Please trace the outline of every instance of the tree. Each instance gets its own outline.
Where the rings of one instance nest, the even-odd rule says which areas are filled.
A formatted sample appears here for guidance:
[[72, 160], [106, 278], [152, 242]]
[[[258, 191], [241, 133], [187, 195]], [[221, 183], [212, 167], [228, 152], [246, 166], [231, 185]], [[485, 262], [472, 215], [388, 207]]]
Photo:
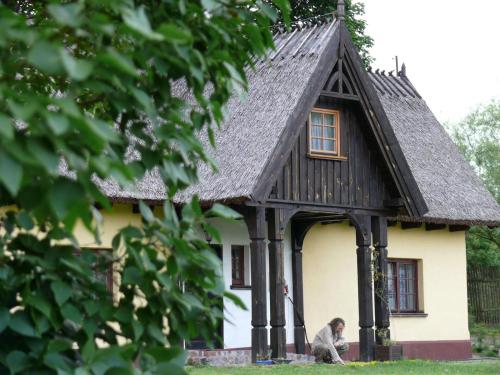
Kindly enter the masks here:
[[[358, 1], [353, 3], [353, 0], [346, 0], [345, 5], [345, 21], [355, 45], [358, 49], [365, 67], [369, 67], [373, 60], [369, 53], [369, 49], [373, 46], [373, 40], [370, 36], [366, 35], [366, 21], [362, 18], [365, 13], [365, 8], [363, 3]], [[290, 3], [292, 21], [308, 19], [323, 15], [332, 14], [337, 8], [338, 0], [291, 0]]]
[[[489, 104], [480, 106], [473, 111], [457, 124], [448, 124], [447, 127], [453, 139], [464, 156], [471, 164], [479, 175], [487, 188], [498, 202], [500, 202], [500, 100], [492, 100]], [[469, 265], [478, 264], [496, 266], [500, 266], [500, 228], [490, 229], [484, 226], [470, 228], [467, 234], [467, 255]]]
[[[80, 374], [135, 373], [133, 363], [149, 373], [181, 373], [186, 358], [178, 343], [198, 335], [211, 336], [222, 313], [216, 297], [236, 298], [224, 291], [218, 258], [194, 229], [199, 226], [217, 240], [218, 234], [205, 218], [212, 216], [235, 217], [235, 212], [218, 205], [203, 213], [196, 197], [179, 211], [171, 202], [176, 192], [195, 182], [197, 161], [210, 162], [196, 134], [206, 130], [212, 140], [214, 127], [222, 121], [222, 107], [237, 86], [246, 88], [245, 68], [273, 45], [269, 25], [277, 17], [275, 8], [258, 0], [218, 1], [204, 0], [139, 1], [127, 0], [32, 1], [0, 1], [0, 206], [4, 206], [0, 222], [0, 373], [76, 373]], [[100, 213], [97, 207], [112, 210], [111, 202], [100, 191], [96, 182], [111, 179], [128, 190], [147, 173], [157, 173], [165, 184], [166, 194], [162, 217], [155, 216], [146, 204], [139, 203], [144, 225], [124, 227], [113, 240], [113, 253], [105, 256], [82, 250], [72, 231], [81, 222], [99, 240]], [[112, 264], [121, 274], [114, 299], [95, 275]], [[182, 80], [195, 102], [186, 102], [172, 93], [172, 82]], [[282, 0], [273, 1], [286, 16], [288, 4]]]

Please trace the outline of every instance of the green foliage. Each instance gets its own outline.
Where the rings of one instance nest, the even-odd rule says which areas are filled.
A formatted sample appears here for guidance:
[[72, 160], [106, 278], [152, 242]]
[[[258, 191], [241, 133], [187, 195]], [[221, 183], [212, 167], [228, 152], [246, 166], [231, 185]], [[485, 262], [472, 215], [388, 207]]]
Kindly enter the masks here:
[[499, 203], [500, 201], [500, 100], [496, 99], [485, 105], [481, 105], [462, 120], [456, 124], [448, 124], [447, 126], [450, 130], [453, 139], [466, 159], [472, 164], [482, 179], [485, 185]]
[[[30, 1], [0, 1], [0, 204], [4, 206], [0, 222], [0, 373], [119, 374], [137, 373], [134, 363], [147, 373], [182, 374], [185, 356], [178, 343], [197, 336], [211, 337], [223, 314], [218, 300], [224, 296], [240, 302], [223, 289], [220, 261], [194, 228], [201, 228], [217, 239], [217, 232], [209, 225], [196, 197], [179, 211], [171, 202], [176, 192], [197, 181], [197, 162], [210, 162], [196, 134], [211, 129], [222, 121], [222, 107], [236, 88], [246, 88], [245, 67], [273, 45], [269, 28], [274, 9], [258, 0], [220, 1], [204, 0], [136, 1], [128, 0]], [[102, 220], [98, 205], [110, 211], [113, 207], [94, 182], [111, 178], [123, 188], [132, 189], [135, 182], [152, 170], [161, 175], [167, 192], [162, 215], [154, 215], [146, 204], [139, 204], [144, 225], [124, 227], [113, 240], [113, 250], [106, 254], [82, 250], [73, 233], [78, 222], [93, 233], [99, 243], [99, 225]], [[112, 266], [120, 275], [112, 296], [97, 276]], [[171, 82], [181, 79], [194, 100], [188, 103], [174, 94]], [[230, 210], [216, 205], [207, 216], [236, 217]], [[286, 4], [276, 0], [276, 4], [286, 13]]]
[[[500, 100], [492, 100], [489, 104], [480, 106], [457, 124], [447, 124], [448, 130], [464, 157], [473, 166], [487, 188], [498, 202], [500, 202]], [[500, 228], [491, 229], [484, 227], [472, 227], [467, 234], [467, 257], [469, 264], [479, 265], [500, 266]]]
[[[357, 1], [345, 0], [345, 21], [355, 45], [358, 49], [365, 67], [369, 67], [374, 60], [369, 54], [369, 50], [373, 45], [374, 41], [370, 36], [366, 35], [366, 21], [362, 18], [365, 13], [365, 7], [363, 2]], [[291, 0], [290, 3], [292, 21], [310, 18], [321, 15], [332, 14], [337, 8], [337, 4], [338, 0]]]

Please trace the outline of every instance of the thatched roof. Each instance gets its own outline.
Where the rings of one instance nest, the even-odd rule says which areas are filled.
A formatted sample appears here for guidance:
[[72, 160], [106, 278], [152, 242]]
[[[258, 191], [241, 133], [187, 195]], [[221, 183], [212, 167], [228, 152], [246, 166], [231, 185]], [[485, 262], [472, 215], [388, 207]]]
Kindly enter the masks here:
[[[290, 125], [290, 120], [294, 115], [294, 110], [311, 92], [310, 84], [318, 71], [332, 64], [332, 54], [339, 42], [338, 21], [275, 35], [276, 49], [263, 61], [257, 63], [255, 69], [248, 71], [249, 92], [243, 98], [235, 95], [226, 105], [226, 118], [221, 130], [216, 133], [216, 149], [209, 150], [218, 165], [218, 172], [214, 173], [208, 166], [202, 164], [199, 170], [200, 182], [175, 197], [178, 202], [183, 202], [193, 194], [198, 194], [201, 200], [207, 202], [231, 202], [252, 199], [252, 193], [262, 171], [275, 149], [285, 128]], [[494, 225], [500, 223], [500, 209], [468, 163], [463, 159], [458, 150], [423, 100], [405, 76], [387, 76], [375, 73], [368, 73], [415, 180], [429, 210], [422, 218], [401, 218], [405, 220], [415, 220], [464, 224], [487, 224]], [[164, 196], [164, 189], [160, 179], [153, 173], [138, 185], [134, 192], [120, 190], [115, 183], [99, 183], [108, 196], [115, 199], [132, 199], [161, 200]]]
[[441, 222], [451, 222], [467, 224], [481, 223], [494, 225], [500, 223], [500, 208], [492, 196], [486, 189], [470, 165], [463, 157], [442, 126], [435, 117], [427, 105], [404, 74], [399, 76], [391, 76], [374, 73], [369, 73], [370, 76], [414, 177], [424, 198], [429, 210], [424, 216], [424, 221]]

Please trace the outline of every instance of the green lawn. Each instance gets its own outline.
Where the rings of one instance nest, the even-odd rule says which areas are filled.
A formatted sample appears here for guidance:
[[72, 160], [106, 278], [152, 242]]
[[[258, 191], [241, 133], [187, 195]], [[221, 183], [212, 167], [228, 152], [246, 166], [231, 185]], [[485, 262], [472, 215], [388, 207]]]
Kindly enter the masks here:
[[306, 365], [291, 365], [228, 367], [223, 368], [215, 367], [194, 367], [188, 368], [189, 375], [255, 375], [259, 374], [278, 375], [311, 375], [334, 374], [401, 374], [405, 375], [416, 374], [500, 374], [500, 361], [443, 362], [436, 362], [417, 360], [408, 360], [407, 361], [380, 363], [352, 363], [345, 366], [331, 365], [318, 365], [314, 364]]

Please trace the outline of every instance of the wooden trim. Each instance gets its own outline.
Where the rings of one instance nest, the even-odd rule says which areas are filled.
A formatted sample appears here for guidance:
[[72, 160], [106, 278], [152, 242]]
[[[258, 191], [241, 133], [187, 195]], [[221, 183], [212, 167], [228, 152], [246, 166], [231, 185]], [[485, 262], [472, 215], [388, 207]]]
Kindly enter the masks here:
[[233, 290], [251, 290], [251, 285], [230, 285], [230, 289]]
[[[307, 124], [308, 130], [308, 156], [313, 155], [317, 158], [342, 158], [341, 153], [340, 129], [341, 119], [340, 111], [338, 110], [329, 109], [314, 107], [309, 113]], [[324, 114], [334, 115], [335, 121], [333, 126], [324, 125], [323, 121], [321, 125], [322, 131], [322, 137], [312, 137], [312, 113], [314, 112]], [[322, 143], [326, 140], [333, 140], [335, 145], [335, 151], [321, 150], [314, 150], [312, 147], [312, 139], [314, 138], [321, 139]], [[335, 129], [335, 138], [328, 138], [324, 136], [324, 127], [331, 127]]]
[[[231, 245], [231, 276], [232, 282], [231, 286], [236, 286], [236, 287], [245, 285], [245, 247], [242, 245]], [[238, 252], [238, 262], [237, 266], [239, 267], [240, 271], [240, 277], [235, 279], [234, 276], [234, 267], [235, 265], [234, 260], [233, 251]]]
[[322, 159], [330, 159], [335, 160], [346, 161], [349, 159], [345, 156], [337, 156], [325, 154], [318, 153], [314, 153], [308, 152], [307, 155], [309, 158]]
[[408, 229], [419, 228], [423, 225], [422, 224], [421, 222], [402, 222], [401, 224], [401, 228], [404, 229]]
[[347, 94], [341, 93], [343, 94], [330, 91], [323, 91], [325, 90], [321, 91], [320, 96], [330, 97], [338, 99], [342, 99], [347, 100], [360, 102], [360, 98], [356, 95]]
[[444, 229], [446, 228], [446, 224], [427, 223], [426, 223], [425, 224], [425, 230], [428, 231]]
[[398, 313], [391, 313], [390, 316], [393, 317], [427, 317], [428, 315], [427, 313], [423, 312], [402, 312]]
[[[421, 311], [419, 311], [419, 276], [418, 261], [417, 259], [397, 258], [388, 258], [388, 267], [391, 267], [391, 263], [396, 263], [396, 269], [394, 274], [393, 272], [393, 283], [396, 288], [396, 310], [391, 310], [391, 315], [400, 314], [405, 314], [424, 313]], [[414, 292], [412, 293], [415, 297], [415, 310], [400, 310], [400, 297], [401, 295], [399, 283], [399, 268], [400, 264], [412, 264], [414, 267], [414, 275], [413, 279], [414, 285]]]
[[450, 232], [465, 231], [469, 229], [469, 226], [465, 225], [449, 225], [449, 230]]

